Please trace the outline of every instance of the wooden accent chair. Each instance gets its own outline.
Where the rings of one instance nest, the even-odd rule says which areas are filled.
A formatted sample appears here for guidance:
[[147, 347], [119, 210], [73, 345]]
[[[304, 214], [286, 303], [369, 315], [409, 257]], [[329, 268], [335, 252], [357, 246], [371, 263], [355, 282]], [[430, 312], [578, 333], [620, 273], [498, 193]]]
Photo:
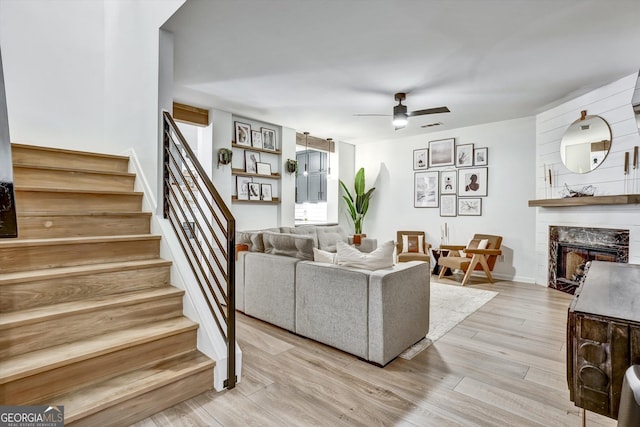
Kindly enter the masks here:
[[[397, 253], [397, 262], [407, 262], [416, 260], [430, 262], [430, 256], [429, 251], [431, 244], [427, 243], [425, 233], [424, 231], [397, 231], [397, 241], [396, 245]], [[407, 247], [403, 247], [403, 236], [407, 236]], [[422, 248], [419, 247], [419, 241], [422, 240]]]
[[[498, 256], [502, 254], [500, 248], [503, 237], [494, 235], [475, 234], [472, 240], [467, 246], [449, 245], [441, 245], [439, 249], [449, 249], [449, 254], [445, 257], [440, 257], [437, 264], [442, 267], [439, 275], [439, 279], [443, 277], [447, 269], [459, 269], [465, 272], [462, 282], [463, 287], [469, 280], [473, 271], [484, 271], [489, 281], [493, 284], [493, 279], [491, 274]], [[478, 249], [479, 243], [483, 240], [487, 240], [487, 246], [483, 249]], [[461, 255], [459, 251], [464, 251], [464, 256]]]

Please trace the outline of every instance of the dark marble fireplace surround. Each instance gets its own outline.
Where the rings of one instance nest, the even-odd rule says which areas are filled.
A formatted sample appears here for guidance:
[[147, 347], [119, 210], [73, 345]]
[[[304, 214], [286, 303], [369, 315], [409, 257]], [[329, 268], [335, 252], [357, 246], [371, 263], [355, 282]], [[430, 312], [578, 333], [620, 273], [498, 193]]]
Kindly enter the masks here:
[[577, 288], [583, 272], [585, 263], [592, 260], [598, 260], [623, 263], [628, 263], [629, 253], [629, 230], [620, 229], [595, 228], [560, 226], [549, 226], [549, 279], [548, 286], [568, 293], [573, 294]]

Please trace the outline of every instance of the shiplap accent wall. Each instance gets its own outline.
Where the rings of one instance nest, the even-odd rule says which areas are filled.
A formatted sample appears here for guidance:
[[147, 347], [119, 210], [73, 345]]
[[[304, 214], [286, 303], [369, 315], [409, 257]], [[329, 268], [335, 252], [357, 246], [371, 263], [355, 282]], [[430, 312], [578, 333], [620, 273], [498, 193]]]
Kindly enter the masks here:
[[[629, 174], [625, 176], [623, 170], [625, 152], [629, 152], [631, 161], [634, 146], [640, 145], [640, 137], [631, 105], [631, 101], [637, 78], [637, 73], [628, 76], [537, 115], [536, 120], [536, 197], [540, 199], [561, 197], [565, 182], [574, 190], [590, 184], [596, 188], [595, 195], [608, 195], [640, 193], [640, 171], [631, 169]], [[550, 225], [558, 225], [630, 229], [630, 263], [640, 264], [640, 205], [604, 205], [596, 206], [549, 208], [536, 208], [536, 257], [538, 261], [536, 283], [546, 286], [548, 278], [548, 230]], [[566, 129], [579, 118], [581, 110], [587, 110], [587, 114], [601, 116], [608, 122], [612, 132], [612, 143], [610, 152], [599, 168], [588, 173], [578, 174], [569, 171], [562, 163], [559, 150], [562, 137]], [[553, 170], [552, 176], [553, 188], [545, 179], [544, 165]]]

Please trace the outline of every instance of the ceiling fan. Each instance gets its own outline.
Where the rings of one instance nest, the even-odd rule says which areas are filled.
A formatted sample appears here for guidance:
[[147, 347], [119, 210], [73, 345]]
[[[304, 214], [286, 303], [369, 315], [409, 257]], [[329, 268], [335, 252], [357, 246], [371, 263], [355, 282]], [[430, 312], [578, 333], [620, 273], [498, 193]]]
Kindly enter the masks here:
[[[406, 127], [409, 117], [450, 112], [447, 106], [426, 109], [407, 112], [407, 106], [401, 103], [406, 99], [406, 93], [401, 92], [395, 94], [394, 97], [398, 104], [393, 107], [392, 122], [396, 130]], [[355, 114], [355, 116], [390, 116], [387, 114]]]

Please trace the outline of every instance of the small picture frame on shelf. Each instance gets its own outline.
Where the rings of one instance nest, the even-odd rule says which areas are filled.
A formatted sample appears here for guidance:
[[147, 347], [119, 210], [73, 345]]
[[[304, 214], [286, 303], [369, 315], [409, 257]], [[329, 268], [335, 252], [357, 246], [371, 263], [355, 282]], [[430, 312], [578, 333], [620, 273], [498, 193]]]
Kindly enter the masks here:
[[271, 175], [271, 164], [269, 163], [257, 162], [256, 165], [257, 174], [264, 175]]
[[455, 166], [460, 168], [473, 166], [474, 144], [465, 144], [456, 146], [456, 157]]
[[235, 126], [235, 141], [236, 145], [245, 146], [251, 146], [251, 126], [248, 124], [236, 121], [234, 122]]
[[263, 201], [271, 201], [273, 200], [272, 195], [272, 188], [271, 184], [261, 184], [261, 197]]
[[478, 148], [474, 149], [474, 166], [484, 166], [488, 165], [488, 148], [486, 147], [481, 147], [483, 148]]
[[247, 150], [245, 153], [245, 172], [250, 173], [257, 173], [257, 165], [260, 161], [260, 154], [259, 152]]
[[455, 138], [451, 138], [449, 139], [437, 140], [429, 142], [428, 167], [453, 166], [455, 163]]
[[427, 157], [428, 149], [424, 148], [425, 149], [419, 149], [413, 150], [413, 169], [418, 170], [427, 169], [428, 165], [427, 164]]
[[248, 184], [249, 196], [249, 200], [253, 201], [260, 200], [261, 196], [261, 184], [259, 183], [252, 182]]
[[263, 147], [262, 133], [261, 132], [256, 130], [252, 130], [251, 132], [252, 138], [252, 147], [262, 149]]
[[488, 167], [481, 167], [479, 168], [467, 168], [458, 170], [458, 197], [482, 197], [487, 196], [487, 184]]
[[275, 130], [263, 127], [261, 129], [262, 137], [263, 149], [268, 150], [276, 151], [277, 147], [276, 146], [276, 134]]
[[457, 188], [457, 171], [455, 170], [440, 171], [440, 194], [456, 194]]
[[440, 217], [456, 217], [456, 196], [457, 195], [453, 194], [440, 195]]
[[237, 190], [236, 188], [237, 194], [237, 200], [249, 200], [249, 184], [253, 182], [251, 177], [237, 176], [236, 178]]
[[482, 198], [458, 198], [458, 216], [482, 216]]

